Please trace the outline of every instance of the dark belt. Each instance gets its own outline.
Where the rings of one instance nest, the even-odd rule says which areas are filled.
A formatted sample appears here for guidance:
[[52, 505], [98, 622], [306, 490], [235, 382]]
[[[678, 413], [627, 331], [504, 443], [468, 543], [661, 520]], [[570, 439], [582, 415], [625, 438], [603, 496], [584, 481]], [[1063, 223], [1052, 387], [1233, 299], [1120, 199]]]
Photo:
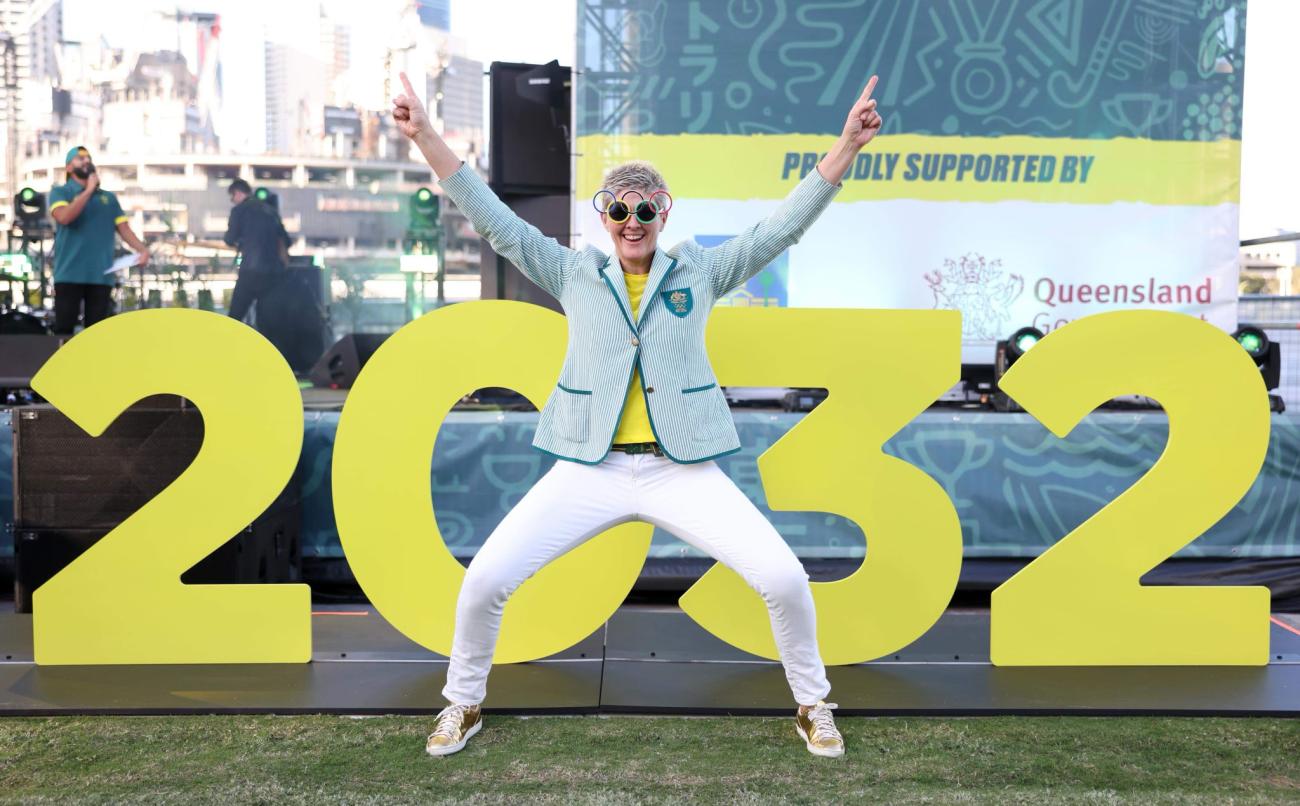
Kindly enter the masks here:
[[641, 443], [628, 443], [611, 445], [611, 450], [623, 452], [629, 454], [637, 454], [652, 453], [657, 456], [665, 456], [657, 442], [643, 442]]

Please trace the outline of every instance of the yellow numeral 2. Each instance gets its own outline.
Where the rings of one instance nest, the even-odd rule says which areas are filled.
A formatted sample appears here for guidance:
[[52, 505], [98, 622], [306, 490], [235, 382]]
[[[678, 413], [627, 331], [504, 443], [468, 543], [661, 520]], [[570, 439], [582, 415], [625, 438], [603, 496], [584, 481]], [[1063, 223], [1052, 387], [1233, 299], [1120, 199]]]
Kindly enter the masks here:
[[280, 493], [297, 464], [303, 436], [302, 400], [292, 372], [276, 350], [251, 328], [216, 314], [184, 309], [138, 311], [101, 322], [63, 346], [33, 378], [33, 388], [89, 433], [98, 436], [131, 404], [151, 394], [176, 393], [194, 402], [204, 418], [204, 439], [197, 458], [172, 484], [33, 593], [34, 658], [38, 664], [127, 664], [307, 662], [311, 654], [310, 593], [307, 585], [182, 585], [179, 576], [253, 521]]
[[1123, 394], [1142, 394], [1158, 400], [1168, 413], [1169, 435], [1164, 454], [1140, 480], [992, 593], [991, 656], [996, 665], [1104, 665], [1259, 664], [1267, 663], [1269, 590], [1264, 587], [1163, 587], [1139, 585], [1140, 577], [1224, 516], [1249, 489], [1263, 462], [1270, 428], [1267, 394], [1258, 369], [1239, 345], [1218, 328], [1186, 315], [1151, 311], [1123, 311], [1086, 317], [1053, 332], [1017, 361], [1002, 379], [1001, 388], [1061, 438], [1097, 405]]

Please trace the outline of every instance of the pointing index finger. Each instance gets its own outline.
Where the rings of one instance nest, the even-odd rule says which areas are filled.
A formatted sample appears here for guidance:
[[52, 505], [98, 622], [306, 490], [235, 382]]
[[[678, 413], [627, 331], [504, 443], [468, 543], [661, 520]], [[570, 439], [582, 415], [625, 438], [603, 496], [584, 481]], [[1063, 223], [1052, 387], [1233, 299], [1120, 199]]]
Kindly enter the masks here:
[[877, 75], [872, 75], [867, 82], [862, 94], [860, 100], [865, 101], [870, 98], [877, 83], [878, 77]]
[[412, 86], [405, 72], [403, 71], [398, 74], [408, 96], [413, 99], [418, 99]]

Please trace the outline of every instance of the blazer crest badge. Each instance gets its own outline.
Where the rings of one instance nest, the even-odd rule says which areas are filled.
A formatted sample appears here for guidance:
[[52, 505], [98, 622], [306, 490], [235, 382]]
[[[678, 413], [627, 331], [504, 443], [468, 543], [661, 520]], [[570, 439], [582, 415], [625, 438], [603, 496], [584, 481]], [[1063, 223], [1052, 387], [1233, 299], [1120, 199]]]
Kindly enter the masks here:
[[681, 288], [661, 292], [661, 296], [669, 311], [676, 316], [683, 318], [689, 314], [693, 307], [693, 297], [690, 288]]

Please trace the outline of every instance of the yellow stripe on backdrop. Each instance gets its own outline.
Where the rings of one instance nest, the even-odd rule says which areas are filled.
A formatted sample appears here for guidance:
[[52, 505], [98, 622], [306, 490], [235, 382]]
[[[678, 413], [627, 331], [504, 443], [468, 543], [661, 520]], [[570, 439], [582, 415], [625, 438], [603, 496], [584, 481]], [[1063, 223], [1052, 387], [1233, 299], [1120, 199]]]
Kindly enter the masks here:
[[[837, 201], [912, 199], [918, 200], [988, 202], [1022, 200], [1052, 203], [1097, 204], [1137, 202], [1160, 205], [1215, 205], [1239, 201], [1240, 141], [1188, 142], [1122, 138], [1097, 140], [1016, 136], [994, 137], [949, 137], [905, 134], [881, 136], [863, 151]], [[650, 160], [660, 169], [676, 197], [722, 200], [782, 199], [811, 165], [834, 143], [834, 137], [802, 134], [684, 135], [590, 135], [578, 138], [577, 194], [584, 199], [598, 191], [604, 170], [630, 159]]]

